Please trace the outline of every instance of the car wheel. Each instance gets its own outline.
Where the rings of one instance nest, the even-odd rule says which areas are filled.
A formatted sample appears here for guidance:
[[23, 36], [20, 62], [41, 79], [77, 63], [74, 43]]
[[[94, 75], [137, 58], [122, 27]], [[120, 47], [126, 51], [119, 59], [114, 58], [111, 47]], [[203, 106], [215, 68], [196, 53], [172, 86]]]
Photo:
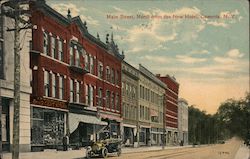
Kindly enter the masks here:
[[103, 158], [107, 158], [108, 152], [107, 148], [105, 146], [102, 150], [102, 156]]

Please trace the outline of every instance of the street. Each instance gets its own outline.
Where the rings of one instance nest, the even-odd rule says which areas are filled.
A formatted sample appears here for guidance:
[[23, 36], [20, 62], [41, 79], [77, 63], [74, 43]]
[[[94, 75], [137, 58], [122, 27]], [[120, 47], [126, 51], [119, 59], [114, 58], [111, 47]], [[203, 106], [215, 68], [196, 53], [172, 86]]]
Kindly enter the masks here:
[[[228, 141], [224, 144], [212, 145], [208, 146], [204, 146], [192, 148], [193, 147], [188, 148], [178, 149], [159, 151], [155, 151], [144, 153], [146, 152], [136, 153], [124, 154], [118, 159], [125, 159], [133, 158], [140, 159], [163, 159], [167, 158], [176, 159], [234, 159], [235, 155], [241, 144], [242, 143], [238, 140], [234, 138], [234, 139]], [[111, 159], [117, 159], [119, 157], [115, 157]]]
[[[119, 158], [114, 154], [110, 154], [108, 158], [115, 159], [135, 159], [133, 158], [140, 159], [164, 159], [168, 158], [173, 159], [248, 159], [249, 155], [249, 149], [243, 146], [241, 141], [234, 138], [224, 144], [210, 145], [205, 145], [194, 147], [168, 147], [167, 146], [165, 150], [161, 150], [161, 147], [157, 147], [127, 148], [123, 148], [123, 153]], [[44, 152], [22, 153], [20, 155], [20, 159], [45, 159], [43, 158], [50, 159], [84, 159], [85, 150], [73, 150], [71, 151], [48, 151]], [[4, 154], [4, 159], [11, 159], [11, 154]], [[238, 152], [239, 148], [244, 148], [240, 151]], [[238, 157], [235, 158], [236, 152]], [[98, 159], [98, 157], [95, 158]]]

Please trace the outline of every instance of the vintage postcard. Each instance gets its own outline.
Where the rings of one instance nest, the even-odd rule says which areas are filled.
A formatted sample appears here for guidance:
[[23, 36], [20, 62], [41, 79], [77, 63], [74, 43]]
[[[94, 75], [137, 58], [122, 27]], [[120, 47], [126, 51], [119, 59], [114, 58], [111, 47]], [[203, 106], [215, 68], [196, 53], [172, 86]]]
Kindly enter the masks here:
[[250, 122], [249, 35], [249, 2], [245, 0], [102, 0], [0, 0], [0, 140], [0, 159], [69, 159], [100, 158], [127, 159], [132, 158], [147, 159], [250, 159]]

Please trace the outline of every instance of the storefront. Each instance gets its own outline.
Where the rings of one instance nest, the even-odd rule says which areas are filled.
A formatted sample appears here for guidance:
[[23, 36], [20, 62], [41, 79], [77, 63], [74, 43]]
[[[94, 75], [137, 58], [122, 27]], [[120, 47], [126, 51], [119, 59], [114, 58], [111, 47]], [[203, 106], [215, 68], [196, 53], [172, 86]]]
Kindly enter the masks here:
[[48, 148], [57, 149], [61, 149], [62, 147], [62, 139], [66, 132], [66, 112], [59, 110], [44, 108], [31, 106], [31, 141], [32, 151], [40, 151], [44, 149], [50, 149]]
[[161, 128], [151, 128], [151, 145], [162, 145], [163, 133], [163, 129]]
[[73, 113], [69, 113], [69, 125], [70, 141], [70, 145], [74, 148], [84, 147], [90, 145], [91, 142], [97, 140], [99, 131], [100, 131], [105, 127], [108, 125], [107, 122], [102, 121], [94, 115], [80, 114]]
[[140, 128], [139, 137], [139, 145], [142, 146], [150, 146], [151, 145], [150, 136], [150, 128], [142, 127]]
[[136, 139], [136, 127], [135, 125], [123, 124], [123, 129], [124, 127], [123, 134], [123, 144], [127, 147], [134, 147], [134, 143]]

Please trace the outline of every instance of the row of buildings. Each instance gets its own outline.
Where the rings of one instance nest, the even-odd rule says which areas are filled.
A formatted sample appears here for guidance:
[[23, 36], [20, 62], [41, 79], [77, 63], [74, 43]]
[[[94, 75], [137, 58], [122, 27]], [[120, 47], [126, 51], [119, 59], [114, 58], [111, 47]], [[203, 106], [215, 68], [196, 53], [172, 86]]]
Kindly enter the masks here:
[[[30, 1], [29, 8], [31, 12], [30, 21], [32, 28], [20, 32], [21, 38], [21, 78], [20, 125], [20, 151], [38, 151], [49, 148], [58, 148], [62, 146], [62, 138], [68, 134], [71, 147], [75, 148], [88, 145], [90, 141], [99, 139], [99, 132], [105, 129], [115, 138], [122, 138], [125, 146], [135, 147], [167, 144], [168, 145], [179, 145], [180, 141], [186, 145], [188, 141], [188, 122], [187, 101], [178, 98], [179, 85], [175, 78], [170, 76], [155, 75], [142, 65], [136, 68], [125, 61], [123, 51], [121, 52], [113, 39], [113, 34], [106, 36], [106, 42], [101, 41], [98, 34], [94, 36], [88, 32], [87, 24], [78, 17], [72, 17], [69, 10], [66, 17], [54, 10], [44, 0]], [[4, 151], [10, 151], [12, 146], [14, 97], [13, 98], [14, 82], [14, 57], [13, 32], [6, 32], [7, 28], [13, 25], [13, 18], [1, 14], [0, 19], [0, 96], [2, 100], [1, 129], [1, 138]], [[1, 13], [9, 8], [1, 1]]]

